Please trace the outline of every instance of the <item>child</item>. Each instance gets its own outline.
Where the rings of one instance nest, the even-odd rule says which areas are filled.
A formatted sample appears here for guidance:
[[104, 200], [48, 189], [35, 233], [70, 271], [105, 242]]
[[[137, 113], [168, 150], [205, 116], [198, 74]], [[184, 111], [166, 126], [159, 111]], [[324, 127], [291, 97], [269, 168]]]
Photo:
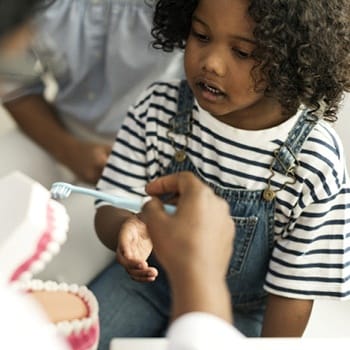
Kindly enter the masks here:
[[[161, 0], [157, 2], [153, 32], [156, 47], [171, 51], [176, 48], [184, 48], [187, 81], [162, 82], [153, 84], [129, 111], [98, 185], [100, 190], [125, 196], [143, 197], [142, 189], [147, 182], [164, 174], [188, 170], [193, 172], [229, 202], [236, 229], [234, 251], [227, 274], [237, 329], [249, 336], [301, 336], [308, 322], [314, 299], [323, 297], [345, 299], [350, 297], [350, 230], [349, 221], [350, 189], [341, 142], [328, 121], [334, 121], [344, 91], [350, 91], [350, 61], [349, 2], [345, 0], [266, 1], [230, 0], [169, 1]], [[113, 336], [160, 336], [166, 329], [169, 319], [170, 292], [164, 273], [151, 253], [152, 247], [140, 215], [117, 209], [98, 202], [95, 223], [98, 236], [105, 245], [116, 252], [119, 265], [112, 266], [90, 286], [99, 300], [101, 312], [102, 338]], [[208, 280], [208, 287], [216, 281]]]

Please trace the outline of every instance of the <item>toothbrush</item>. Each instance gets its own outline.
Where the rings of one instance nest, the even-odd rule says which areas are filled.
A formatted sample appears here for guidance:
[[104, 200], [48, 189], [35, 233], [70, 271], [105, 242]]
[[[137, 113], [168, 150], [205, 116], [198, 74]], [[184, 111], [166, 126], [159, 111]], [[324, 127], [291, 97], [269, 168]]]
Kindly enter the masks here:
[[[91, 196], [108, 202], [114, 206], [120, 208], [137, 212], [141, 211], [142, 206], [144, 205], [148, 198], [142, 199], [134, 199], [112, 195], [100, 191], [89, 189], [84, 187], [78, 186], [63, 182], [56, 182], [52, 184], [50, 191], [53, 199], [65, 199], [69, 197], [72, 192]], [[174, 214], [176, 210], [175, 206], [167, 204], [164, 204], [164, 208], [168, 214]]]

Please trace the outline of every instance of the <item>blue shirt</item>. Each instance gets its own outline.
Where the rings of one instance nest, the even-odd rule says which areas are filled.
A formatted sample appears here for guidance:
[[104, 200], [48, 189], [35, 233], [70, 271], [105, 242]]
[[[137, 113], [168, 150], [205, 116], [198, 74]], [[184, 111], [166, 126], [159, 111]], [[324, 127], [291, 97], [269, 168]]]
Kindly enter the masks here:
[[[59, 91], [53, 102], [64, 122], [69, 123], [70, 120], [82, 125], [93, 133], [113, 138], [120, 126], [128, 108], [145, 88], [156, 80], [182, 76], [183, 58], [182, 52], [170, 54], [151, 48], [152, 37], [150, 33], [152, 24], [153, 8], [143, 0], [61, 0], [53, 3], [37, 20], [38, 29], [37, 50], [41, 55], [61, 68], [53, 72], [58, 83]], [[43, 86], [35, 86], [25, 93], [42, 92]]]

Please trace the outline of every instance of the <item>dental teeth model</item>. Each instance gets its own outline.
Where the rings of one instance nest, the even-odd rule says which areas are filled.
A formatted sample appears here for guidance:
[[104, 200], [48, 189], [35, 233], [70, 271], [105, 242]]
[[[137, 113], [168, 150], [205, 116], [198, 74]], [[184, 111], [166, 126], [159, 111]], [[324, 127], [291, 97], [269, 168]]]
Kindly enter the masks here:
[[2, 226], [0, 233], [0, 262], [1, 268], [0, 283], [6, 283], [18, 280], [28, 280], [35, 274], [41, 271], [44, 267], [59, 251], [62, 244], [66, 241], [69, 221], [69, 219], [64, 207], [57, 202], [51, 199], [50, 194], [43, 186], [20, 173], [16, 172], [0, 179], [0, 221]]
[[69, 218], [63, 205], [52, 199], [49, 191], [41, 185], [21, 173], [15, 172], [0, 179], [0, 221], [2, 225], [0, 232], [0, 286], [11, 288], [14, 292], [29, 295], [40, 305], [56, 328], [56, 332], [63, 336], [72, 350], [92, 350], [97, 349], [99, 337], [98, 304], [94, 294], [84, 286], [72, 285], [50, 281], [32, 280], [33, 275], [43, 270], [46, 265], [59, 251], [62, 244], [66, 241], [69, 223]]
[[97, 301], [93, 293], [84, 286], [79, 286], [75, 284], [57, 283], [53, 281], [30, 280], [23, 282], [14, 282], [13, 287], [18, 290], [26, 292], [34, 298], [39, 304], [43, 306], [47, 313], [51, 322], [55, 324], [59, 333], [66, 339], [73, 350], [90, 350], [97, 349], [99, 334], [98, 307]]

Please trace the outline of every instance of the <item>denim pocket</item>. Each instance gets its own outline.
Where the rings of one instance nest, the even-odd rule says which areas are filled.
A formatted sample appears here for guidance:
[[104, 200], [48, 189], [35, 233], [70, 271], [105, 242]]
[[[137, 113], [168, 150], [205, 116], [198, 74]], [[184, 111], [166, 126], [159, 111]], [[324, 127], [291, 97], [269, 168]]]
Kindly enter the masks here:
[[235, 223], [235, 230], [236, 228], [233, 250], [233, 254], [229, 266], [228, 270], [227, 277], [230, 277], [241, 272], [242, 268], [250, 247], [255, 231], [258, 220], [258, 217], [254, 216], [248, 217], [232, 217]]

